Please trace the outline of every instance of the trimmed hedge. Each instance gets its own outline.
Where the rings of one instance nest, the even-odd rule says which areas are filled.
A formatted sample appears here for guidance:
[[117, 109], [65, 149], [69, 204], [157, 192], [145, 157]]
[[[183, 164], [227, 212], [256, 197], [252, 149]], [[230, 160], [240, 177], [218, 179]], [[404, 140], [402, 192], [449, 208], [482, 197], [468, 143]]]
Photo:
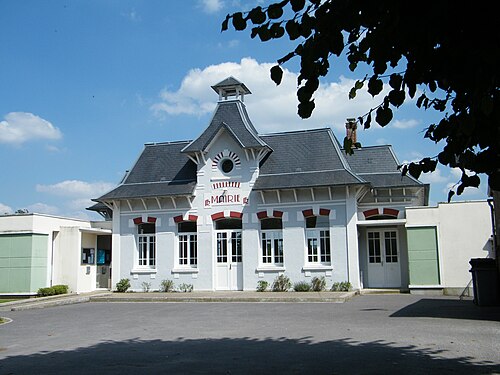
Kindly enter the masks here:
[[57, 295], [63, 294], [67, 294], [69, 289], [68, 285], [55, 285], [51, 287], [39, 288], [39, 289], [37, 293], [37, 296], [41, 297]]

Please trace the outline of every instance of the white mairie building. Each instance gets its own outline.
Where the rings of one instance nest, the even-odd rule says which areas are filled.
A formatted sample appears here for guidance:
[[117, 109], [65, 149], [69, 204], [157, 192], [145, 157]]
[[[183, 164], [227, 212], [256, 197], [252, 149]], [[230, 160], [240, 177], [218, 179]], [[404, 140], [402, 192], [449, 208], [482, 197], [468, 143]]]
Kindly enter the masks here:
[[[406, 206], [427, 206], [429, 186], [409, 176], [401, 176], [396, 158], [390, 146], [363, 147], [355, 150], [353, 155], [346, 154], [330, 128], [259, 135], [252, 123], [245, 107], [244, 96], [250, 94], [249, 88], [231, 76], [213, 87], [219, 96], [219, 101], [209, 124], [199, 137], [191, 141], [146, 144], [139, 158], [117, 187], [99, 198], [92, 209], [112, 215], [112, 286], [125, 277], [130, 279], [132, 290], [141, 291], [145, 282], [150, 284], [152, 290], [158, 289], [163, 280], [173, 280], [175, 284], [192, 284], [195, 290], [255, 290], [259, 280], [271, 282], [279, 275], [286, 274], [292, 282], [309, 281], [315, 276], [325, 276], [328, 288], [335, 282], [349, 281], [354, 289], [369, 288], [407, 288], [411, 285], [410, 266], [415, 265], [412, 275], [419, 275], [419, 259], [412, 259], [406, 232]], [[424, 276], [421, 282], [427, 287], [440, 286], [439, 275], [430, 282]], [[355, 138], [355, 125], [348, 121], [348, 135]]]

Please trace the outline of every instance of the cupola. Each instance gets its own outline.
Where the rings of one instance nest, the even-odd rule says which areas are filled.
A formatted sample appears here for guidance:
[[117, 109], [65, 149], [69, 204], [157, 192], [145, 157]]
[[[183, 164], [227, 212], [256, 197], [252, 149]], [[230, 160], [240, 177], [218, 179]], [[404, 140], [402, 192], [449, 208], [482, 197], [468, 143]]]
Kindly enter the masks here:
[[239, 99], [244, 103], [244, 95], [251, 94], [251, 92], [246, 86], [246, 85], [231, 76], [227, 78], [215, 85], [211, 86], [214, 91], [219, 94], [219, 101], [225, 101], [233, 99]]

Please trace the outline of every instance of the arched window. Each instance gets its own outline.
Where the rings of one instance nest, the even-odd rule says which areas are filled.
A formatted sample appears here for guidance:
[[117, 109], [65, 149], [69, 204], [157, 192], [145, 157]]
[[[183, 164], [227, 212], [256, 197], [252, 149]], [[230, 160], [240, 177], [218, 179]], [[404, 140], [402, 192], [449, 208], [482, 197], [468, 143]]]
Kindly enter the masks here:
[[188, 267], [197, 268], [197, 228], [196, 221], [183, 221], [177, 223], [178, 235], [179, 250], [178, 255], [178, 263], [180, 267]]
[[[307, 260], [307, 263], [312, 264], [331, 265], [330, 227], [329, 216], [329, 210], [320, 210], [320, 215], [310, 215], [312, 214], [311, 210], [307, 210], [308, 216], [305, 217], [306, 225]], [[306, 211], [304, 211], [304, 215], [306, 215]]]
[[283, 266], [284, 261], [283, 240], [283, 226], [281, 217], [265, 217], [260, 220], [261, 230], [261, 246], [262, 252], [261, 263], [265, 266]]
[[138, 233], [137, 237], [139, 254], [138, 259], [138, 266], [141, 268], [149, 268], [153, 269], [156, 268], [156, 230], [155, 223], [141, 223], [137, 225], [137, 229]]

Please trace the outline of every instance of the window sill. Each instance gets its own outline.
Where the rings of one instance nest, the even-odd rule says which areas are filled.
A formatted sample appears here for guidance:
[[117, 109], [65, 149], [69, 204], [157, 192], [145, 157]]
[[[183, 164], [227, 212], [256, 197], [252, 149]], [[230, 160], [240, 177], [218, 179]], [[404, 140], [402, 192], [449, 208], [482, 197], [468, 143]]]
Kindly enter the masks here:
[[175, 268], [171, 270], [171, 273], [198, 273], [199, 271], [199, 269], [197, 268], [189, 268], [185, 267], [187, 268]]
[[157, 269], [147, 268], [135, 268], [130, 271], [131, 274], [155, 274], [157, 273]]
[[257, 273], [258, 272], [283, 272], [287, 269], [283, 266], [260, 266], [256, 268]]
[[331, 271], [333, 270], [333, 266], [329, 265], [323, 265], [320, 264], [316, 265], [311, 265], [303, 266], [302, 269], [304, 271]]

